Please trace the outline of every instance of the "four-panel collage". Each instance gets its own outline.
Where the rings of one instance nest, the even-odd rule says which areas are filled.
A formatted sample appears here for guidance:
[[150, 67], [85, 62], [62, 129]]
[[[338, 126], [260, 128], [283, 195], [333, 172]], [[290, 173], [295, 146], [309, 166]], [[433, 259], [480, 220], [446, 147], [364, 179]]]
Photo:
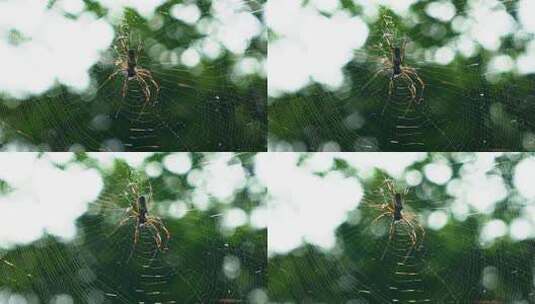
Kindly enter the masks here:
[[0, 304], [196, 304], [200, 303], [409, 304], [425, 303], [464, 304], [535, 304], [535, 126], [530, 116], [535, 113], [535, 0], [0, 0], [0, 153]]

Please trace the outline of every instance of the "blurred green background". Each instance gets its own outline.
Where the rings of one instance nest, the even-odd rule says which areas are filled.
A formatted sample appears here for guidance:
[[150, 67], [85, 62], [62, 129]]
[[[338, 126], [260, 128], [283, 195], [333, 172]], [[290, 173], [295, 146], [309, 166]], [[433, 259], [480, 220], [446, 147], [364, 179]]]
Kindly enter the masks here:
[[[246, 303], [267, 303], [266, 281], [267, 269], [267, 231], [258, 221], [258, 215], [261, 211], [265, 188], [258, 184], [254, 175], [254, 154], [228, 155], [222, 158], [216, 155], [184, 154], [178, 156], [165, 153], [142, 155], [103, 154], [99, 155], [78, 154], [63, 158], [45, 154], [36, 157], [35, 164], [51, 163], [62, 174], [67, 174], [71, 168], [96, 169], [102, 179], [103, 187], [97, 199], [89, 204], [81, 216], [76, 219], [76, 234], [69, 240], [60, 236], [69, 226], [59, 232], [48, 229], [39, 239], [24, 245], [14, 245], [0, 251], [0, 303]], [[168, 242], [162, 230], [161, 236], [168, 248], [162, 252], [157, 249], [153, 232], [148, 228], [140, 228], [139, 241], [134, 245], [134, 220], [120, 227], [119, 223], [124, 217], [133, 197], [130, 188], [135, 182], [144, 195], [149, 195], [149, 182], [152, 188], [153, 199], [148, 203], [149, 215], [161, 217], [172, 237]], [[40, 199], [34, 210], [44, 205], [49, 206], [33, 219], [37, 222], [49, 220], [48, 213], [57, 223], [74, 208], [74, 203], [59, 207], [64, 193], [57, 193], [57, 202]], [[9, 229], [2, 232], [3, 237], [9, 240], [30, 230], [26, 219], [19, 219]], [[1, 200], [4, 215], [12, 208], [24, 207], [24, 201], [15, 202]], [[27, 193], [27, 189], [10, 189], [4, 180], [1, 195], [8, 199], [11, 193]], [[220, 179], [234, 180], [234, 188]], [[41, 197], [38, 189], [30, 196]], [[228, 188], [216, 190], [221, 184], [226, 184]]]
[[[6, 32], [6, 46], [14, 51], [10, 56], [30, 56], [33, 47], [42, 58], [13, 58], [12, 62], [35, 62], [33, 75], [26, 75], [23, 68], [10, 67], [16, 69], [9, 77], [23, 80], [9, 81], [4, 93], [0, 88], [0, 144], [3, 150], [103, 151], [262, 151], [266, 149], [266, 78], [262, 68], [266, 53], [266, 42], [262, 24], [262, 1], [160, 1], [154, 12], [136, 11], [136, 7], [151, 7], [155, 3], [118, 3], [107, 1], [48, 1], [45, 11], [35, 15], [36, 3], [5, 2], [5, 6], [18, 5], [20, 11], [29, 10], [28, 17], [10, 24], [8, 20], [1, 30]], [[139, 44], [143, 44], [143, 50], [139, 57], [138, 65], [151, 71], [161, 88], [156, 104], [146, 105], [139, 84], [135, 81], [129, 81], [126, 97], [120, 96], [124, 77], [120, 74], [109, 82], [104, 81], [116, 70], [113, 65], [116, 55], [113, 49], [117, 44], [115, 40], [103, 49], [108, 31], [102, 31], [96, 36], [91, 23], [73, 38], [64, 38], [64, 46], [55, 46], [50, 36], [66, 34], [79, 30], [77, 23], [82, 24], [92, 17], [100, 23], [112, 25], [114, 38], [128, 33], [131, 48], [136, 49]], [[88, 88], [82, 89], [66, 86], [60, 75], [52, 81], [54, 86], [37, 95], [19, 94], [17, 99], [12, 97], [15, 87], [9, 83], [16, 82], [24, 88], [23, 79], [45, 77], [40, 74], [67, 73], [80, 61], [80, 70], [91, 60], [95, 62], [89, 70], [90, 83]], [[59, 60], [38, 50], [48, 43], [67, 55], [50, 52], [52, 56], [64, 56], [64, 60], [42, 72], [41, 62]], [[98, 58], [77, 49], [79, 45], [87, 44], [84, 39], [95, 40], [90, 47], [99, 50]], [[72, 6], [78, 2], [82, 10], [72, 13]], [[31, 22], [41, 25], [42, 30], [32, 28]], [[72, 26], [60, 27], [62, 22], [73, 22]], [[151, 87], [153, 97], [156, 91]]]
[[[300, 154], [291, 172], [300, 172], [307, 176], [300, 180], [294, 179], [294, 187], [311, 182], [323, 192], [332, 191], [330, 200], [315, 199], [319, 194], [312, 194], [305, 199], [299, 194], [281, 203], [282, 191], [271, 192], [270, 210], [276, 215], [281, 210], [286, 210], [284, 218], [273, 219], [270, 224], [269, 259], [269, 298], [275, 303], [531, 303], [535, 302], [534, 275], [535, 250], [532, 193], [529, 189], [531, 181], [529, 172], [533, 167], [533, 155], [519, 154], [493, 155], [481, 153], [433, 153], [416, 156], [396, 154], [378, 156], [374, 153], [336, 154], [322, 153], [322, 155]], [[399, 193], [407, 186], [409, 190], [404, 202], [403, 216], [416, 215], [416, 222], [425, 229], [425, 237], [418, 231], [418, 244], [413, 248], [408, 234], [411, 230], [403, 223], [396, 223], [389, 242], [392, 213], [379, 221], [373, 222], [382, 212], [374, 207], [388, 202], [381, 193], [385, 179], [393, 176]], [[355, 195], [347, 189], [348, 183], [359, 189], [361, 195]], [[285, 233], [286, 221], [291, 222], [292, 230]], [[330, 246], [331, 225], [334, 239]], [[339, 210], [347, 210], [341, 216]]]
[[[292, 6], [296, 29], [303, 37], [285, 30], [282, 11], [274, 8], [283, 5], [283, 1], [276, 1], [268, 11], [273, 21], [268, 24], [270, 31], [270, 44], [273, 70], [299, 69], [305, 72], [294, 74], [270, 87], [269, 114], [270, 144], [273, 150], [322, 151], [501, 151], [533, 150], [534, 126], [531, 118], [535, 108], [533, 104], [535, 97], [533, 72], [529, 63], [533, 61], [533, 29], [528, 27], [529, 10], [523, 9], [524, 20], [519, 19], [520, 5], [529, 6], [531, 1], [501, 0], [482, 1], [462, 0], [434, 1], [429, 0], [368, 2], [350, 1], [299, 1], [301, 7]], [[384, 33], [394, 33], [396, 47], [406, 38], [405, 65], [414, 68], [425, 83], [424, 102], [412, 105], [407, 83], [397, 80], [393, 94], [389, 96], [389, 76], [384, 73], [372, 77], [383, 65], [381, 61], [392, 56], [385, 44]], [[292, 67], [292, 59], [284, 59], [285, 53], [306, 59]], [[392, 26], [385, 26], [384, 17], [393, 19]], [[306, 34], [308, 27], [316, 36]], [[366, 39], [361, 47], [359, 40]]]

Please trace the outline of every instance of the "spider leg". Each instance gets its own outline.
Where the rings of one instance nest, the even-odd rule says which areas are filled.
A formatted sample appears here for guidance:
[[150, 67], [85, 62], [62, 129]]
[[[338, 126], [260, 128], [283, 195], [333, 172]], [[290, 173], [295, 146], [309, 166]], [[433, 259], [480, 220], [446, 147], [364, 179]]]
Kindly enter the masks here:
[[411, 95], [411, 101], [415, 101], [416, 100], [417, 90], [415, 84], [413, 80], [410, 76], [409, 72], [403, 68], [402, 71], [401, 76], [408, 81], [409, 85], [408, 87]]
[[144, 94], [145, 98], [145, 100], [137, 118], [135, 119], [139, 121], [141, 117], [144, 112], [147, 105], [148, 104], [150, 103], [150, 90], [147, 83], [146, 82], [141, 75], [137, 74], [136, 79], [140, 84], [140, 86]]
[[390, 246], [391, 241], [395, 232], [395, 222], [393, 219], [390, 226], [389, 235], [389, 239], [381, 257], [381, 260], [383, 260], [385, 256], [389, 246]]
[[101, 84], [97, 90], [97, 91], [99, 90], [109, 81], [119, 73], [122, 71], [119, 69], [114, 72]]
[[406, 68], [406, 70], [407, 74], [411, 76], [419, 83], [420, 87], [420, 95], [418, 100], [416, 101], [419, 102], [423, 101], [423, 96], [425, 88], [425, 83], [418, 74], [415, 68]]
[[153, 229], [154, 230], [154, 234], [153, 237], [159, 250], [162, 250], [166, 248], [162, 248], [162, 240], [159, 231], [156, 226], [153, 222], [147, 222], [147, 226]]
[[[374, 74], [360, 89], [363, 90], [367, 88], [381, 73], [385, 73], [387, 74], [389, 73], [391, 69], [389, 65], [387, 65], [383, 67], [378, 69]], [[383, 114], [386, 108], [387, 104], [388, 103], [385, 103], [385, 105], [382, 111]], [[391, 94], [389, 89], [389, 98]]]
[[149, 192], [149, 202], [153, 201], [152, 200], [153, 193], [152, 186], [149, 182], [148, 184]]
[[[407, 254], [404, 259], [404, 263], [405, 263], [415, 248], [416, 248], [418, 240], [417, 238], [417, 234], [413, 224], [408, 220], [406, 218], [402, 218], [403, 221], [409, 226], [410, 230], [408, 233], [411, 240], [411, 247], [408, 249]], [[422, 231], [424, 236], [425, 235], [425, 231], [424, 231], [422, 226], [417, 224], [416, 224]]]
[[392, 77], [390, 78], [389, 87], [389, 97], [391, 97], [394, 89], [394, 77]]
[[394, 184], [392, 180], [390, 179], [386, 179], [385, 182], [384, 182], [387, 189], [391, 194], [394, 194], [395, 192]]
[[424, 228], [420, 225], [418, 225], [419, 229], [421, 230], [422, 236], [422, 241], [425, 237], [426, 233]]
[[416, 98], [417, 92], [417, 91], [416, 87], [412, 81], [411, 79], [410, 90], [411, 94], [412, 102], [417, 102], [417, 96]]
[[125, 55], [128, 51], [128, 47], [127, 44], [128, 37], [123, 35], [122, 35], [117, 38], [119, 44], [122, 49], [122, 50]]
[[110, 236], [116, 233], [118, 229], [128, 222], [131, 219], [136, 219], [136, 215], [134, 214], [132, 214], [122, 220], [112, 232], [110, 235]]
[[116, 53], [117, 57], [122, 57], [122, 55], [116, 45], [114, 45], [113, 48], [114, 52]]
[[159, 96], [160, 88], [159, 84], [152, 78], [149, 78], [149, 79], [156, 89], [155, 98], [157, 100], [153, 101], [157, 103], [158, 101], [157, 97]]
[[139, 206], [138, 200], [141, 196], [141, 193], [139, 189], [139, 185], [137, 183], [133, 182], [132, 182], [127, 185], [129, 186], [131, 191], [134, 196], [134, 206], [135, 210], [138, 214], [139, 215], [141, 207], [142, 206]]
[[139, 197], [139, 192], [136, 184], [132, 182], [130, 184], [130, 188], [133, 194], [137, 197]]
[[150, 216], [149, 219], [155, 223], [158, 224], [161, 229], [165, 232], [167, 240], [169, 240], [171, 237], [170, 233], [166, 227], [163, 222], [160, 218], [155, 218], [157, 217]]
[[145, 69], [140, 69], [140, 70], [142, 73], [142, 75], [146, 76], [146, 77], [153, 85], [156, 89], [156, 96], [159, 94], [160, 88], [159, 84], [155, 81], [153, 77], [151, 72], [149, 70]]
[[361, 90], [365, 89], [379, 74], [387, 72], [386, 73], [390, 72], [389, 71], [389, 68], [385, 67], [378, 69], [377, 71], [370, 79], [369, 81], [364, 84], [361, 88]]
[[146, 82], [141, 75], [137, 75], [136, 78], [137, 81], [141, 83], [141, 87], [144, 93], [145, 97], [145, 103], [148, 103], [150, 100], [150, 90], [147, 83]]
[[389, 211], [385, 212], [380, 215], [371, 222], [371, 226], [372, 225], [377, 222], [377, 221], [383, 217], [384, 217], [391, 213], [392, 212]]
[[375, 204], [367, 203], [362, 207], [375, 209], [377, 210], [384, 211], [386, 208], [385, 204]]
[[391, 35], [389, 34], [383, 34], [383, 36], [388, 47], [392, 50], [394, 49], [392, 44], [390, 40]]
[[420, 84], [421, 86], [421, 90], [420, 97], [418, 101], [418, 102], [422, 102], [424, 98], [423, 97], [425, 88], [425, 84], [424, 82], [419, 75], [415, 72], [414, 71], [414, 75], [416, 79]]
[[409, 236], [411, 240], [412, 245], [413, 247], [416, 246], [417, 242], [417, 236], [415, 231], [416, 231], [413, 225], [407, 219], [403, 218], [401, 220], [405, 222], [410, 228], [409, 232]]
[[423, 226], [416, 222], [414, 225], [420, 230], [421, 234], [421, 239], [423, 240], [425, 237], [426, 233], [425, 232], [425, 228], [424, 230]]
[[122, 89], [121, 88], [121, 93], [123, 100], [126, 96], [127, 88], [128, 84], [128, 80], [126, 77], [123, 82]]
[[127, 264], [130, 259], [131, 259], [134, 253], [135, 249], [136, 246], [139, 238], [139, 229], [140, 225], [138, 221], [137, 220], [135, 227], [134, 240], [130, 254], [127, 260], [126, 261]]
[[139, 205], [139, 198], [141, 197], [136, 194], [136, 198], [134, 200], [133, 207], [132, 207], [138, 215], [138, 217], [140, 212], [141, 212], [140, 208], [141, 209]]
[[122, 107], [122, 103], [124, 100], [126, 96], [127, 87], [128, 83], [128, 78], [125, 78], [123, 81], [123, 83], [121, 91], [122, 101], [120, 104], [115, 114], [115, 118], [117, 118], [119, 113], [120, 112]]
[[140, 225], [138, 224], [137, 223], [135, 227], [134, 240], [134, 246], [138, 244], [137, 243], [139, 238], [139, 229]]
[[124, 49], [120, 44], [118, 48], [116, 44], [115, 46], [114, 44], [113, 49], [116, 54], [117, 59], [115, 62], [116, 65], [119, 66], [123, 63], [121, 62], [126, 62], [127, 58], [127, 49]]
[[[382, 189], [381, 187], [381, 193], [383, 197], [383, 201], [385, 202], [389, 202], [391, 199], [392, 193], [393, 193], [388, 187], [388, 185], [386, 185], [386, 192], [383, 187]], [[386, 205], [387, 207], [388, 203], [387, 203], [383, 205]], [[389, 193], [390, 195], [390, 196], [388, 195]]]
[[411, 97], [407, 107], [403, 115], [406, 116], [407, 114], [411, 108], [411, 105], [414, 103], [418, 103], [414, 100], [416, 100], [417, 91], [413, 81], [406, 73], [406, 72], [402, 70], [402, 73], [399, 75], [408, 82], [408, 87], [407, 87], [410, 93]]
[[405, 115], [408, 113], [411, 108], [412, 104], [419, 104], [420, 100], [417, 97], [417, 88], [414, 81], [407, 72], [408, 71], [404, 71], [403, 70], [402, 75], [408, 82], [408, 88], [411, 95], [411, 98], [404, 114]]

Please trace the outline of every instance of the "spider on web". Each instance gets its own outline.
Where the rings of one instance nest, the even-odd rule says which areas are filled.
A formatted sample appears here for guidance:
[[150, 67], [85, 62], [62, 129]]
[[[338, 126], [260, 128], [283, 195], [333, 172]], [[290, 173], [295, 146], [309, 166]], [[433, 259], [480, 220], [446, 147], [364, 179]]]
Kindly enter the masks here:
[[[385, 203], [368, 205], [367, 207], [380, 211], [380, 213], [371, 223], [372, 226], [380, 220], [384, 218], [391, 219], [389, 231], [389, 242], [393, 239], [397, 225], [401, 223], [405, 223], [407, 227], [407, 231], [411, 244], [408, 253], [409, 254], [425, 236], [425, 230], [419, 223], [415, 214], [408, 211], [404, 211], [405, 196], [408, 194], [408, 187], [402, 192], [398, 192], [393, 181], [387, 178], [384, 183], [384, 188], [381, 189]], [[387, 245], [381, 259], [383, 259], [386, 253]]]
[[368, 83], [369, 83], [382, 74], [388, 76], [389, 80], [389, 97], [392, 97], [397, 82], [404, 81], [410, 94], [410, 102], [418, 104], [422, 102], [425, 88], [425, 83], [419, 75], [415, 68], [405, 64], [405, 57], [407, 42], [406, 38], [401, 39], [401, 44], [396, 37], [398, 37], [392, 17], [385, 15], [383, 19], [385, 26], [385, 31], [382, 36], [383, 41], [378, 46], [384, 54], [385, 44], [386, 44], [387, 53], [382, 55], [378, 60], [379, 67], [378, 68]]
[[[134, 200], [130, 202], [131, 206], [126, 209], [125, 217], [118, 225], [116, 230], [132, 220], [134, 221], [134, 226], [135, 230], [134, 235], [134, 247], [136, 246], [139, 240], [140, 229], [148, 229], [152, 232], [155, 243], [158, 250], [163, 251], [167, 249], [166, 244], [172, 236], [160, 218], [149, 214], [148, 204], [152, 199], [152, 188], [149, 183], [149, 193], [145, 195], [140, 191], [138, 183], [130, 183], [129, 186], [131, 192], [134, 196]], [[165, 242], [160, 234], [165, 233]]]
[[[116, 40], [117, 44], [114, 48], [117, 57], [114, 63], [116, 70], [106, 79], [105, 83], [121, 73], [124, 77], [122, 84], [121, 94], [124, 100], [126, 96], [129, 81], [137, 81], [144, 95], [144, 100], [146, 104], [154, 102], [158, 95], [160, 90], [160, 86], [153, 77], [151, 71], [140, 66], [139, 67], [138, 60], [143, 48], [142, 42], [138, 42], [137, 50], [129, 45], [130, 38], [129, 34], [122, 33]], [[152, 94], [153, 92], [149, 83], [154, 87], [155, 94]]]
[[372, 78], [373, 79], [382, 74], [389, 75], [389, 98], [393, 94], [396, 81], [403, 80], [407, 83], [407, 87], [410, 93], [411, 97], [410, 101], [418, 104], [422, 102], [425, 88], [425, 83], [419, 75], [416, 69], [405, 64], [405, 53], [407, 42], [404, 38], [400, 45], [396, 44], [392, 35], [390, 34], [384, 34], [383, 37], [389, 51], [389, 56], [383, 56], [380, 60], [380, 66]]

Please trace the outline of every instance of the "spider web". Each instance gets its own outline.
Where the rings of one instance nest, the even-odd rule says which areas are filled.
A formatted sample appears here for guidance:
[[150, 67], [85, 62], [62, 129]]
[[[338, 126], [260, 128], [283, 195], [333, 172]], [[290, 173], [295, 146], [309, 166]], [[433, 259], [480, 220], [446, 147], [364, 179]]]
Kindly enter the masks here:
[[[261, 23], [262, 2], [254, 1], [220, 1], [180, 4], [187, 7], [175, 8], [172, 1], [162, 5], [151, 20], [146, 20], [132, 10], [125, 10], [125, 16], [115, 27], [115, 38], [122, 34], [125, 26], [135, 39], [129, 39], [130, 47], [136, 50], [139, 44], [143, 44], [143, 51], [138, 56], [138, 66], [150, 70], [154, 79], [161, 87], [158, 97], [153, 86], [149, 87], [154, 98], [152, 104], [147, 104], [139, 83], [135, 80], [128, 81], [125, 97], [121, 93], [124, 77], [122, 73], [108, 80], [109, 75], [116, 71], [114, 64], [116, 57], [113, 50], [114, 42], [91, 71], [92, 85], [86, 92], [74, 93], [63, 87], [57, 87], [40, 96], [21, 101], [3, 98], [0, 108], [4, 144], [12, 149], [46, 150], [131, 151], [248, 151], [265, 150], [266, 117], [265, 112], [265, 79], [260, 69], [265, 56], [265, 42], [262, 34], [254, 35], [244, 53], [234, 54], [218, 42], [212, 27], [221, 26], [221, 31], [228, 30], [223, 23], [228, 21], [228, 15], [234, 14], [242, 18], [247, 15]], [[173, 17], [176, 11], [191, 11], [192, 7], [199, 11], [198, 22], [191, 24]], [[224, 22], [217, 19], [227, 18]]]
[[[425, 3], [414, 4], [411, 14], [403, 18], [383, 8], [376, 20], [368, 21], [370, 34], [364, 47], [356, 51], [353, 59], [344, 68], [345, 81], [341, 87], [335, 89], [315, 83], [297, 92], [271, 98], [269, 122], [270, 128], [270, 142], [273, 149], [353, 151], [476, 151], [529, 150], [534, 127], [529, 117], [533, 112], [533, 77], [516, 75], [511, 73], [494, 76], [487, 70], [491, 55], [502, 54], [515, 55], [510, 42], [513, 38], [511, 34], [503, 39], [502, 48], [494, 53], [483, 51], [468, 57], [459, 55], [447, 64], [437, 63], [435, 59], [443, 48], [457, 51], [462, 43], [462, 36], [452, 31], [451, 22], [440, 22], [426, 15], [424, 11]], [[392, 52], [385, 45], [385, 35], [394, 33], [395, 46], [400, 46], [403, 39], [407, 40], [404, 64], [415, 69], [425, 84], [422, 103], [415, 103], [410, 93], [407, 83], [399, 79], [394, 80], [394, 91], [389, 95], [390, 74], [380, 73], [373, 77], [382, 66], [381, 61], [390, 60]], [[516, 1], [502, 1], [493, 7], [516, 17]], [[471, 16], [465, 1], [450, 1], [457, 7], [456, 16]], [[362, 8], [357, 5], [344, 8], [357, 16]], [[391, 17], [394, 22], [386, 27], [384, 17]], [[417, 90], [421, 91], [420, 85], [415, 81]]]
[[[189, 184], [194, 177], [164, 174], [150, 178], [142, 171], [135, 171], [125, 163], [117, 162], [103, 173], [105, 187], [98, 200], [90, 204], [86, 213], [77, 220], [78, 234], [73, 241], [52, 247], [48, 240], [41, 240], [31, 245], [8, 251], [5, 258], [15, 266], [7, 268], [1, 265], [0, 303], [16, 296], [44, 301], [63, 295], [69, 295], [74, 302], [93, 303], [260, 303], [264, 293], [266, 265], [266, 231], [246, 224], [232, 228], [228, 226], [228, 211], [238, 208], [250, 216], [259, 206], [260, 192], [244, 188], [236, 192], [235, 201], [220, 202], [216, 197], [207, 197], [206, 205], [198, 205], [202, 192]], [[161, 217], [172, 236], [168, 243], [162, 230], [162, 238], [167, 250], [160, 250], [155, 243], [154, 232], [141, 226], [138, 242], [134, 245], [134, 222], [130, 221], [119, 227], [119, 223], [123, 220], [133, 194], [129, 189], [134, 183], [143, 195], [148, 195], [152, 186], [153, 196], [148, 202], [149, 215]], [[201, 176], [212, 166], [228, 166], [234, 170], [249, 170], [253, 165], [253, 154], [237, 154], [233, 156], [209, 155], [192, 155], [190, 174], [205, 182]], [[161, 160], [164, 154], [154, 154], [146, 160], [146, 164]], [[247, 179], [255, 178], [247, 173]], [[169, 201], [170, 193], [174, 200]]]
[[[406, 198], [403, 211], [415, 213], [427, 232], [414, 248], [409, 235], [410, 229], [404, 222], [394, 223], [395, 229], [390, 239], [389, 232], [392, 216], [371, 225], [380, 212], [371, 208], [366, 208], [367, 204], [385, 204], [378, 193], [384, 177], [380, 172], [368, 185], [372, 190], [367, 190], [360, 206], [349, 213], [336, 231], [337, 245], [330, 251], [310, 244], [303, 245], [284, 255], [275, 253], [270, 259], [270, 292], [274, 301], [304, 301], [308, 303], [338, 302], [359, 303], [512, 303], [519, 302], [530, 303], [534, 302], [533, 270], [534, 239], [516, 240], [506, 237], [501, 237], [482, 244], [481, 237], [490, 222], [499, 219], [509, 224], [521, 216], [527, 217], [526, 210], [533, 207], [532, 201], [520, 198], [512, 183], [514, 168], [522, 159], [534, 157], [520, 154], [497, 157], [494, 165], [484, 172], [502, 177], [509, 192], [506, 197], [498, 202], [492, 212], [480, 212], [470, 209], [460, 217], [458, 203], [439, 186], [426, 181], [411, 189]], [[444, 212], [448, 218], [446, 224], [438, 229], [429, 227], [433, 212]], [[457, 173], [467, 170], [474, 158], [464, 155], [451, 165]], [[420, 165], [416, 164], [408, 170], [419, 170]]]

